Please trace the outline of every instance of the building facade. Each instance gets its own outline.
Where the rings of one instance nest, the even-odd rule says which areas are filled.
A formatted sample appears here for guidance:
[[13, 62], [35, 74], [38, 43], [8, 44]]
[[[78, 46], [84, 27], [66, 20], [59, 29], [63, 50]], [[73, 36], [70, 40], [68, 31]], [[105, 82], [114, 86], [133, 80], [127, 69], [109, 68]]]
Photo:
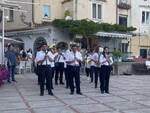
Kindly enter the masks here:
[[149, 56], [150, 52], [150, 8], [149, 3], [150, 5], [150, 0], [131, 0], [131, 7], [132, 5], [130, 14], [131, 16], [130, 21], [131, 25], [136, 27], [138, 29], [134, 32], [135, 34], [135, 35], [131, 40], [129, 46], [129, 50], [132, 54], [132, 56], [142, 56], [143, 58], [147, 58]]
[[[14, 11], [14, 9], [9, 8], [11, 9], [6, 10], [5, 15], [8, 16], [8, 20], [5, 21], [6, 36], [21, 40], [25, 43], [24, 44], [25, 49], [27, 49], [31, 48], [35, 51], [39, 41], [46, 41], [48, 45], [50, 45], [54, 43], [58, 44], [59, 42], [68, 44], [73, 37], [73, 36], [68, 33], [67, 33], [56, 28], [49, 23], [55, 19], [63, 19], [67, 16], [69, 16], [73, 19], [75, 20], [86, 19], [92, 20], [96, 22], [101, 22], [113, 24], [119, 24], [127, 26], [130, 26], [129, 20], [130, 12], [129, 14], [130, 7], [125, 8], [120, 6], [119, 6], [123, 1], [123, 4], [125, 0], [26, 0], [26, 2], [23, 1], [25, 0], [14, 0], [21, 6], [21, 10], [25, 10], [23, 11]], [[129, 36], [125, 35], [121, 35], [117, 33], [111, 34], [113, 33], [109, 33], [108, 32], [106, 36], [105, 33], [100, 32], [99, 34], [94, 37], [90, 37], [90, 42], [93, 42], [92, 45], [95, 46], [99, 44], [102, 46], [110, 46], [112, 52], [114, 48], [121, 49], [121, 44], [122, 40], [123, 39]], [[130, 1], [127, 1], [127, 7], [130, 2]], [[12, 1], [13, 3], [13, 0], [9, 0]]]

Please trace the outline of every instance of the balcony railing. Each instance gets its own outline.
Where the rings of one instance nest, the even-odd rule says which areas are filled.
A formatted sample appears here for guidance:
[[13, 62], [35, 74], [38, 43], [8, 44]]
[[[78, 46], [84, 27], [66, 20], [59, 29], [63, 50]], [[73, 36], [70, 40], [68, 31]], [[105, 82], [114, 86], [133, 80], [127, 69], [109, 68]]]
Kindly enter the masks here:
[[128, 11], [131, 7], [132, 6], [126, 3], [119, 3], [118, 6], [118, 8], [123, 9], [127, 9]]

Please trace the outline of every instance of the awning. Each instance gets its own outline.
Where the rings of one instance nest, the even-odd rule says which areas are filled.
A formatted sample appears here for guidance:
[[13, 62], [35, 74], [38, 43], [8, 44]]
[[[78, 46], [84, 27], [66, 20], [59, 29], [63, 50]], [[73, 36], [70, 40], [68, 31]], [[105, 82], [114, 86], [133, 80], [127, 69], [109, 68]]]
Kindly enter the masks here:
[[[5, 39], [5, 43], [13, 43], [17, 44], [18, 43], [22, 43], [23, 44], [25, 42], [17, 40], [10, 38], [6, 38], [5, 36], [4, 41]], [[0, 40], [2, 40], [2, 36], [0, 36]]]
[[115, 33], [101, 32], [97, 32], [95, 35], [99, 37], [109, 37], [116, 38], [127, 39], [132, 37], [132, 35], [127, 34]]

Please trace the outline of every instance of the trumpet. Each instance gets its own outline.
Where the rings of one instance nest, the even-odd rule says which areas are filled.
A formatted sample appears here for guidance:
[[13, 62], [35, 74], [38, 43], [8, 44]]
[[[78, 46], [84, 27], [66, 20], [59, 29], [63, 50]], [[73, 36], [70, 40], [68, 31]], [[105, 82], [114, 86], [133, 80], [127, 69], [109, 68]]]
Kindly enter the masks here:
[[91, 63], [91, 59], [87, 59], [87, 63], [90, 64]]

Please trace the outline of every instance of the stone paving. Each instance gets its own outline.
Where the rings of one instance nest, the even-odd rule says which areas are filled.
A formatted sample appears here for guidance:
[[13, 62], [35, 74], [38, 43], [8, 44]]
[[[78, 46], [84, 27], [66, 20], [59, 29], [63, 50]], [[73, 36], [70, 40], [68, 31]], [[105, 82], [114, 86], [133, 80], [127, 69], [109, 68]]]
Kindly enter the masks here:
[[54, 92], [55, 96], [49, 96], [46, 91], [43, 97], [39, 96], [39, 87], [37, 84], [37, 79], [36, 75], [32, 74], [25, 74], [23, 75], [16, 75], [16, 76], [18, 83], [14, 83], [10, 84], [5, 83], [0, 89], [0, 113], [150, 113], [150, 76], [133, 76], [135, 75], [129, 76], [113, 76], [111, 77], [110, 86], [110, 94], [101, 94], [99, 88], [95, 89], [94, 84], [90, 84], [86, 77], [84, 76], [81, 77], [81, 88], [83, 95], [69, 95], [70, 91], [63, 86], [54, 86]]

